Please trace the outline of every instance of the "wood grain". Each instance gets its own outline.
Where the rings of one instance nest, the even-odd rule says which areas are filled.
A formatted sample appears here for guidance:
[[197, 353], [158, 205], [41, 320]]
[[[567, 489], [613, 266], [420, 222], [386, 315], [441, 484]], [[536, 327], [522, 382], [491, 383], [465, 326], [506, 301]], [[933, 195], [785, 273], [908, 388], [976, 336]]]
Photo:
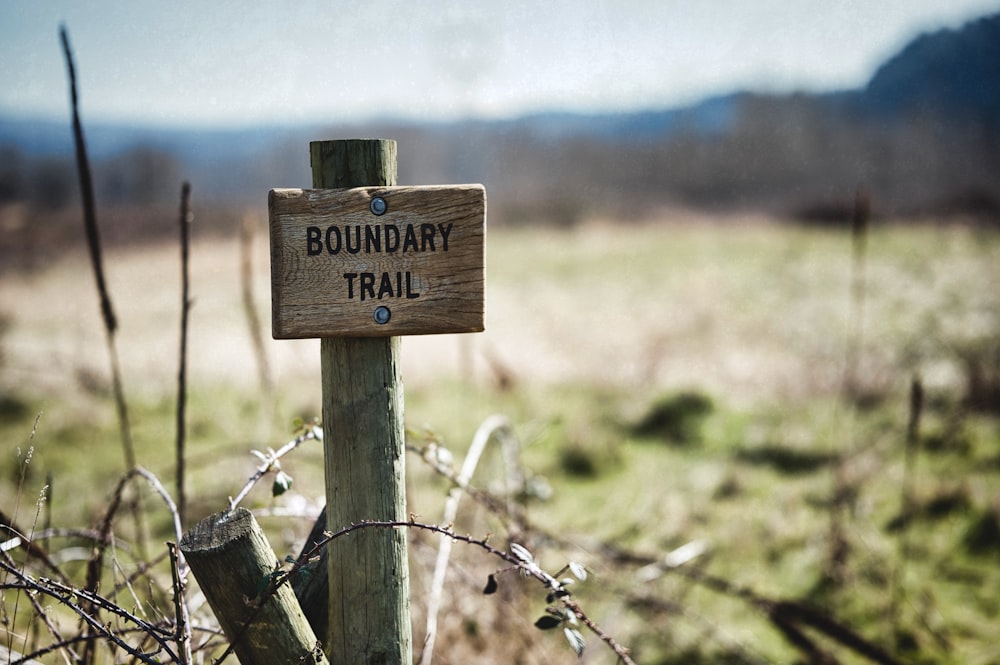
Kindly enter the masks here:
[[266, 596], [267, 581], [275, 569], [276, 557], [263, 532], [250, 512], [242, 508], [215, 514], [201, 521], [186, 533], [179, 546], [228, 639], [233, 643], [236, 656], [242, 665], [326, 663], [326, 657], [317, 647], [318, 641], [289, 585], [279, 586], [273, 595]]
[[[363, 187], [330, 190], [274, 189], [269, 194], [272, 296], [272, 335], [277, 339], [345, 336], [358, 337], [473, 332], [484, 330], [485, 287], [486, 195], [482, 185], [411, 187]], [[382, 197], [388, 209], [379, 217], [368, 208], [373, 197]], [[392, 315], [386, 324], [377, 323], [373, 314], [379, 306], [388, 307]], [[376, 279], [374, 291], [362, 292], [360, 277], [365, 272]], [[348, 250], [350, 237], [356, 239], [354, 254]], [[396, 246], [389, 245], [390, 227]], [[428, 240], [422, 234], [429, 230], [433, 234]]]

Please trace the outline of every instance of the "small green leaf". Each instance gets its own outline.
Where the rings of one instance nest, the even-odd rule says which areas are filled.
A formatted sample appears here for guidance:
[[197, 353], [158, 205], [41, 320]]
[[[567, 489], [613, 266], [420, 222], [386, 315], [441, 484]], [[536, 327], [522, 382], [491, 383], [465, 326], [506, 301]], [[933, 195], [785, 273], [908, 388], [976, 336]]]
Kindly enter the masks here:
[[276, 475], [272, 487], [272, 496], [280, 496], [291, 488], [293, 483], [292, 477], [283, 471], [279, 471]]
[[557, 627], [562, 624], [562, 620], [552, 615], [544, 615], [536, 621], [534, 625], [541, 630], [549, 630]]
[[581, 634], [575, 629], [566, 627], [564, 630], [564, 634], [578, 657], [582, 656], [585, 646], [585, 641]]
[[489, 595], [495, 593], [498, 589], [498, 584], [494, 574], [490, 574], [488, 577], [488, 581], [483, 591], [484, 595]]

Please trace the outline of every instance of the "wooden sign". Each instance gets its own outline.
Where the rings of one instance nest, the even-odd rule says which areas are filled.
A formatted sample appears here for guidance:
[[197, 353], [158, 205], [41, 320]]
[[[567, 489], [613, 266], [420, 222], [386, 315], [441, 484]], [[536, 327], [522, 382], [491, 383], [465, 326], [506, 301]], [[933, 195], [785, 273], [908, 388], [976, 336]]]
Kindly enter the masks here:
[[275, 339], [327, 337], [371, 337], [447, 333], [478, 332], [484, 330], [485, 296], [485, 188], [481, 185], [411, 187], [363, 187], [347, 189], [274, 189], [269, 192], [269, 214], [271, 249], [272, 334]]

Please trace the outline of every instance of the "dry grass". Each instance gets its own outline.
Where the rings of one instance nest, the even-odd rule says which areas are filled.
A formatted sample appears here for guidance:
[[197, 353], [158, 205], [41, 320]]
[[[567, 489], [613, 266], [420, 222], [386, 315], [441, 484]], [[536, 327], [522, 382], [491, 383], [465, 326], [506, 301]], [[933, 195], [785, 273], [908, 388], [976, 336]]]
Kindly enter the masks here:
[[[490, 380], [489, 359], [501, 363], [527, 384], [585, 382], [657, 389], [692, 385], [745, 402], [830, 392], [839, 382], [847, 329], [849, 238], [839, 233], [778, 226], [764, 219], [687, 217], [681, 223], [634, 225], [596, 223], [570, 231], [543, 229], [491, 230], [488, 263], [487, 332], [479, 335], [412, 337], [404, 341], [405, 381], [429, 385], [445, 376]], [[899, 368], [925, 347], [959, 338], [969, 342], [991, 335], [1000, 297], [989, 286], [998, 282], [997, 245], [967, 228], [922, 226], [912, 229], [894, 227], [873, 232], [867, 327], [873, 380], [887, 362]], [[84, 254], [72, 251], [40, 271], [7, 275], [0, 308], [12, 321], [4, 342], [7, 360], [3, 378], [52, 394], [75, 395], [81, 378], [102, 376], [105, 361], [95, 296]], [[175, 380], [180, 291], [177, 250], [170, 245], [111, 251], [107, 259], [110, 287], [121, 321], [121, 352], [128, 390], [157, 395]], [[194, 304], [190, 338], [192, 382], [250, 384], [256, 377], [252, 349], [240, 302], [238, 246], [234, 238], [196, 237], [191, 260]], [[318, 381], [316, 341], [268, 341], [279, 385]], [[267, 247], [257, 242], [255, 288], [263, 316], [270, 312]], [[933, 381], [955, 380], [948, 367], [926, 367]]]

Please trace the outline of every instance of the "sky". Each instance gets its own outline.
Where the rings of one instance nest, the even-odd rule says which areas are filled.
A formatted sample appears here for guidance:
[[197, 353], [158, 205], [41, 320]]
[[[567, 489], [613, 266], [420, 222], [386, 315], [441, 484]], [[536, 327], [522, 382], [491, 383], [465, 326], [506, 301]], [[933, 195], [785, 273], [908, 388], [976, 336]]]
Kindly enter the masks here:
[[429, 120], [510, 117], [540, 111], [610, 112], [675, 107], [738, 89], [766, 92], [828, 91], [862, 86], [880, 65], [920, 32], [959, 27], [970, 19], [1000, 11], [1000, 0], [459, 0], [271, 1], [265, 0], [0, 0], [0, 114], [63, 119], [68, 115], [67, 75], [58, 36], [61, 23], [68, 29], [75, 57], [84, 121], [128, 122], [158, 126], [239, 126], [355, 121], [378, 116]]

